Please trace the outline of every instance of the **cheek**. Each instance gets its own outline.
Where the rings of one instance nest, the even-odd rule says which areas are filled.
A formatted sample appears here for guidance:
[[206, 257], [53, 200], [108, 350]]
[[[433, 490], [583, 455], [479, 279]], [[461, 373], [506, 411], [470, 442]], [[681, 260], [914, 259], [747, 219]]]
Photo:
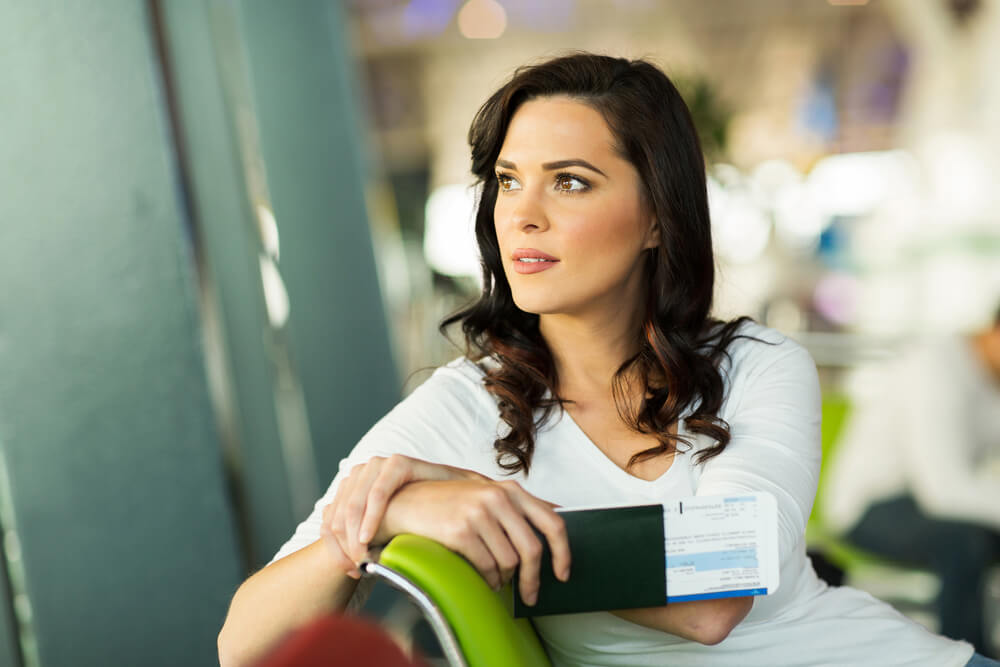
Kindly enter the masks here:
[[639, 223], [639, 212], [626, 209], [620, 206], [605, 206], [590, 212], [575, 225], [571, 225], [567, 235], [571, 243], [578, 247], [592, 250], [604, 259], [613, 260], [623, 255], [631, 257], [641, 248], [643, 242], [641, 225]]
[[502, 198], [499, 197], [493, 208], [494, 229], [499, 240], [509, 231], [510, 227], [509, 223], [510, 217], [509, 204]]

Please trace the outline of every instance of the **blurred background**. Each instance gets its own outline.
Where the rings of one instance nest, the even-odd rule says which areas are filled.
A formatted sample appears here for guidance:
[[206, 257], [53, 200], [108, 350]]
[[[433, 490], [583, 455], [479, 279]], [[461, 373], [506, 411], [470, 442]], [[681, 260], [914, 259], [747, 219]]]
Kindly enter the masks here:
[[[436, 330], [441, 318], [477, 295], [478, 281], [466, 130], [477, 107], [515, 68], [574, 48], [654, 60], [675, 80], [689, 103], [706, 150], [718, 267], [717, 316], [747, 314], [800, 340], [818, 361], [825, 398], [824, 448], [832, 452], [840, 426], [865, 388], [865, 375], [917, 336], [968, 332], [989, 325], [1000, 298], [1000, 194], [995, 182], [1000, 152], [1000, 3], [990, 0], [341, 0], [272, 3], [261, 0], [120, 0], [104, 3], [3, 0], [0, 4], [0, 523], [0, 665], [211, 664], [228, 600], [242, 578], [267, 563], [330, 481], [340, 460], [372, 423], [440, 364], [462, 353]], [[809, 534], [846, 571], [848, 582], [883, 596], [933, 629], [936, 582], [928, 573], [839, 551], [816, 515]], [[387, 601], [372, 613], [399, 615]]]

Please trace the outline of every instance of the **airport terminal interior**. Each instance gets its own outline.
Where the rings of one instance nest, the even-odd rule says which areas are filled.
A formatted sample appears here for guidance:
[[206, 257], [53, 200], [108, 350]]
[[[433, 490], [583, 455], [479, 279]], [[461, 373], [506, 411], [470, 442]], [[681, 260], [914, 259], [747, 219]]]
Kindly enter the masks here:
[[[937, 633], [940, 579], [931, 569], [851, 544], [838, 521], [834, 465], [869, 407], [899, 394], [888, 385], [907, 351], [928, 341], [963, 340], [1000, 324], [1000, 76], [1000, 3], [995, 0], [402, 0], [132, 0], [89, 4], [44, 0], [0, 5], [0, 364], [0, 665], [216, 665], [216, 638], [238, 583], [268, 563], [334, 478], [341, 460], [370, 427], [442, 365], [464, 354], [459, 330], [438, 331], [442, 319], [477, 298], [484, 280], [473, 226], [478, 191], [470, 170], [468, 128], [480, 104], [519, 67], [578, 50], [651, 61], [671, 77], [689, 106], [705, 155], [716, 274], [713, 314], [723, 320], [745, 315], [800, 342], [815, 360], [821, 385], [823, 470], [807, 534], [810, 556], [825, 579], [866, 590]], [[408, 597], [381, 583], [358, 606], [403, 647], [447, 665], [429, 622]], [[981, 582], [986, 651], [1000, 653], [1000, 563], [994, 563]], [[1000, 431], [974, 460], [976, 480], [1000, 495]], [[946, 454], [960, 434], [945, 430], [936, 450]], [[981, 510], [996, 531], [1000, 531], [1000, 506]], [[997, 414], [963, 417], [998, 424]]]

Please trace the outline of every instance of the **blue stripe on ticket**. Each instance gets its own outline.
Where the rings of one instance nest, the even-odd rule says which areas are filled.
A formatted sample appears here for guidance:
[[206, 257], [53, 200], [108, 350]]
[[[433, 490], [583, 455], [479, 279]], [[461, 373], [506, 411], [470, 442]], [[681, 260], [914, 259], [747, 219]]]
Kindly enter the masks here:
[[672, 596], [668, 595], [666, 601], [669, 603], [722, 598], [762, 595], [767, 595], [767, 588], [755, 588], [747, 589], [715, 592], [699, 594]]

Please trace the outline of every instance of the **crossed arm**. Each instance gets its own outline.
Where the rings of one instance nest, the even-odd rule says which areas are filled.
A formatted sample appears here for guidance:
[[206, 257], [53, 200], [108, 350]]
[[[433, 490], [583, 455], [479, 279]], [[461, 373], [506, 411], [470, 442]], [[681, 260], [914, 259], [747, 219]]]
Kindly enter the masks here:
[[[554, 510], [555, 506], [528, 494], [515, 481], [495, 482], [473, 472], [397, 456], [373, 461], [357, 469], [357, 479], [339, 504], [336, 499], [327, 509], [324, 525], [340, 549], [341, 568], [364, 558], [370, 538], [373, 544], [382, 544], [401, 532], [413, 532], [434, 538], [467, 558], [495, 590], [511, 579], [517, 566], [521, 564], [519, 586], [523, 600], [532, 604], [537, 597], [542, 546], [528, 523], [535, 525], [548, 541], [553, 555], [553, 570], [562, 581], [571, 577], [571, 556], [562, 519]], [[705, 644], [719, 644], [750, 611], [753, 597], [675, 603], [659, 607], [612, 612], [631, 622]]]
[[[496, 482], [473, 472], [398, 455], [387, 458], [377, 457], [355, 468], [342, 481], [332, 502], [324, 509], [320, 540], [262, 569], [242, 584], [234, 597], [218, 642], [222, 666], [252, 663], [285, 634], [319, 614], [343, 609], [353, 591], [359, 564], [365, 558], [369, 547], [384, 544], [397, 534], [408, 532], [431, 537], [466, 557], [494, 589], [509, 581], [520, 564], [519, 588], [523, 599], [531, 604], [537, 597], [542, 545], [531, 526], [536, 526], [551, 546], [553, 571], [564, 581], [571, 576], [571, 557], [563, 523], [553, 505], [531, 495], [513, 481]], [[753, 598], [732, 598], [674, 604], [662, 607], [614, 612], [625, 620], [706, 644], [718, 644], [748, 614]]]

